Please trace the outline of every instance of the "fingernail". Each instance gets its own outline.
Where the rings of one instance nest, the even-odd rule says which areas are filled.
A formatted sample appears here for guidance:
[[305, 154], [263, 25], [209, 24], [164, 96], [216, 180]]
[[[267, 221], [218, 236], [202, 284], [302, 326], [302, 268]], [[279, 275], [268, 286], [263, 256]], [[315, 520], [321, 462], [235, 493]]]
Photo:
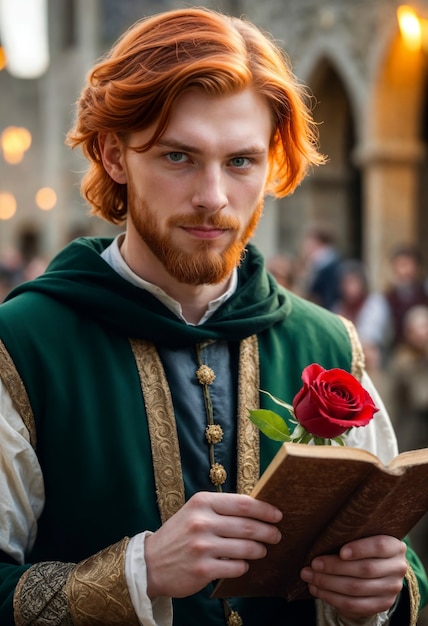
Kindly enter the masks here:
[[340, 554], [341, 558], [346, 559], [348, 559], [352, 557], [352, 550], [350, 547], [346, 546], [345, 547], [344, 546], [340, 552]]
[[314, 559], [311, 564], [311, 566], [314, 570], [319, 571], [325, 570], [324, 569], [324, 561], [320, 559]]
[[308, 582], [308, 583], [312, 581], [314, 576], [313, 572], [312, 572], [311, 568], [308, 567], [301, 570], [301, 574], [300, 574], [303, 581]]

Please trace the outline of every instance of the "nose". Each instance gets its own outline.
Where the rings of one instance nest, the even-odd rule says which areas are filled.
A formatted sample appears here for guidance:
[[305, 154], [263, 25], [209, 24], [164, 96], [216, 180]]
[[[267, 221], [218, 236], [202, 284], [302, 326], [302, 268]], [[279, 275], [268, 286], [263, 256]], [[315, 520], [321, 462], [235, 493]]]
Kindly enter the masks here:
[[202, 209], [208, 212], [216, 212], [226, 207], [228, 203], [226, 188], [225, 175], [221, 168], [222, 167], [208, 166], [201, 169], [198, 173], [192, 199], [193, 206], [198, 209]]

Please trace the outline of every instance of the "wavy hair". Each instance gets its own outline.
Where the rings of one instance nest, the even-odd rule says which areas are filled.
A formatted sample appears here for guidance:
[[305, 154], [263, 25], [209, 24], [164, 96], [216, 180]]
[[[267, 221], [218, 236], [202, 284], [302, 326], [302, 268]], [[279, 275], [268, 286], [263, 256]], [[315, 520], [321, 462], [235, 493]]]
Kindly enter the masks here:
[[215, 97], [234, 93], [249, 87], [265, 97], [271, 111], [273, 126], [269, 157], [269, 173], [265, 192], [280, 198], [292, 192], [301, 181], [310, 166], [322, 163], [324, 159], [317, 149], [317, 128], [312, 118], [307, 91], [297, 80], [283, 51], [271, 38], [245, 19], [232, 17], [204, 8], [191, 8], [165, 12], [139, 21], [122, 36], [109, 52], [90, 72], [77, 104], [77, 121], [67, 136], [67, 143], [73, 148], [80, 145], [90, 167], [81, 182], [82, 194], [92, 207], [92, 212], [113, 223], [124, 222], [127, 211], [127, 185], [115, 183], [104, 169], [101, 157], [99, 135], [110, 132], [124, 138], [131, 132], [154, 126], [155, 130], [149, 141], [138, 150], [147, 150], [157, 142], [166, 129], [176, 101], [186, 90], [197, 89]]

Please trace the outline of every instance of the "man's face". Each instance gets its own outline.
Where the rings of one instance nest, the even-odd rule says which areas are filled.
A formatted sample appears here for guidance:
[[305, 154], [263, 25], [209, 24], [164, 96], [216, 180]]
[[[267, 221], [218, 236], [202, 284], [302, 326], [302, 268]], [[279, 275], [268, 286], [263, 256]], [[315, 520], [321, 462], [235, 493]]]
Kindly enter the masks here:
[[156, 281], [158, 271], [166, 272], [176, 281], [192, 285], [220, 283], [229, 276], [233, 268], [239, 264], [244, 248], [253, 233], [261, 215], [268, 164], [268, 155], [272, 124], [268, 105], [262, 97], [248, 89], [239, 93], [214, 98], [199, 92], [187, 92], [178, 100], [165, 133], [152, 148], [142, 154], [129, 149], [143, 144], [152, 136], [153, 128], [131, 134], [120, 161], [128, 188], [128, 233], [134, 261], [139, 257], [147, 279]]
[[400, 286], [405, 286], [413, 284], [419, 278], [419, 268], [417, 262], [411, 255], [403, 254], [398, 254], [393, 261], [392, 267], [396, 284]]

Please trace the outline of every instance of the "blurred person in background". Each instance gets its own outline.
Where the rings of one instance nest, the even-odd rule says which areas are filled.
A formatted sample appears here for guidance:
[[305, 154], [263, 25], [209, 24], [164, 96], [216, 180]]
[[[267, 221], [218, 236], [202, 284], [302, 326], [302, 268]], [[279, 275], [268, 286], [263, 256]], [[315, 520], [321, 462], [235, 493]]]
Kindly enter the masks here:
[[428, 305], [428, 294], [426, 277], [424, 277], [423, 272], [422, 256], [419, 250], [411, 245], [399, 245], [393, 251], [390, 257], [390, 273], [389, 284], [385, 291], [385, 296], [388, 302], [390, 308], [393, 326], [392, 346], [396, 346], [400, 344], [404, 337], [403, 330], [403, 322], [407, 311], [412, 307], [418, 305]]
[[17, 248], [11, 246], [2, 251], [0, 255], [0, 302], [2, 302], [13, 288], [25, 281], [32, 280], [43, 273], [48, 265], [48, 261], [44, 257], [37, 255], [32, 256], [27, 259], [20, 252]]
[[266, 268], [279, 284], [288, 289], [293, 291], [295, 290], [296, 268], [295, 259], [290, 255], [283, 253], [268, 258], [266, 262]]
[[[389, 408], [396, 432], [400, 451], [412, 450], [420, 448], [428, 447], [428, 306], [422, 305], [416, 305], [408, 310], [404, 316], [403, 323], [403, 338], [395, 348], [388, 365], [387, 377], [389, 388], [389, 394], [385, 394], [385, 398], [389, 398]], [[414, 546], [426, 567], [428, 563], [428, 517], [426, 514], [412, 531], [410, 537]]]
[[15, 274], [13, 273], [7, 268], [3, 266], [0, 266], [0, 303], [4, 300], [8, 294], [17, 284]]
[[428, 447], [428, 306], [422, 305], [416, 305], [408, 310], [404, 316], [403, 323], [403, 338], [395, 347], [388, 364], [388, 376], [390, 388], [390, 409], [397, 433], [399, 447], [401, 451], [424, 447]]
[[384, 365], [385, 353], [390, 340], [391, 328], [391, 317], [387, 301], [383, 295], [370, 289], [366, 269], [363, 263], [357, 260], [345, 260], [342, 264], [338, 275], [339, 297], [333, 308], [335, 312], [352, 321], [355, 325], [364, 350], [367, 370], [373, 375], [377, 376]]
[[12, 245], [8, 245], [0, 251], [0, 301], [3, 301], [12, 288], [21, 283], [24, 279], [24, 260], [23, 256], [18, 248]]
[[338, 251], [334, 234], [331, 228], [323, 225], [317, 226], [313, 225], [306, 231], [300, 245], [300, 256], [302, 264], [302, 273], [300, 279], [300, 291], [305, 298], [327, 309], [331, 310], [339, 297], [339, 273], [341, 262], [341, 256]]

